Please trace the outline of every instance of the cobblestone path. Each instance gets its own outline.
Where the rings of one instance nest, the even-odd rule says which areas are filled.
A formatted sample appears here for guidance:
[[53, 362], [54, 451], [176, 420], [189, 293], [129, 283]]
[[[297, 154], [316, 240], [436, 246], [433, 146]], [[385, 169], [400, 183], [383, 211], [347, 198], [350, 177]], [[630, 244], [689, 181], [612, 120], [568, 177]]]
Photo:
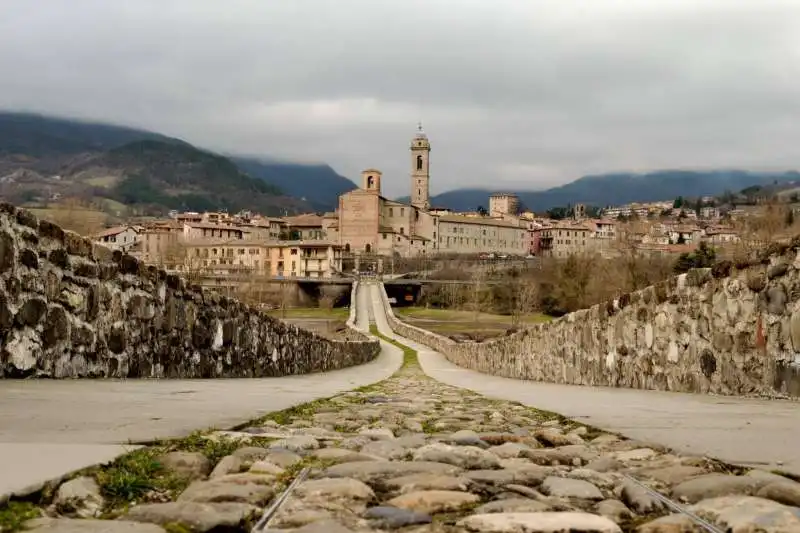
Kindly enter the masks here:
[[366, 533], [388, 531], [408, 533], [505, 533], [612, 532], [673, 533], [704, 531], [685, 515], [673, 514], [662, 502], [627, 476], [667, 496], [728, 532], [800, 532], [800, 484], [773, 473], [735, 469], [702, 457], [681, 456], [654, 445], [629, 440], [514, 403], [490, 400], [471, 392], [434, 381], [421, 371], [413, 351], [406, 349], [404, 366], [387, 381], [273, 415], [241, 431], [220, 433], [153, 448], [149, 457], [165, 468], [152, 470], [158, 482], [137, 494], [118, 470], [106, 469], [64, 483], [44, 511], [48, 516], [27, 523], [34, 532], [94, 533], [219, 532], [249, 531], [262, 512], [305, 466], [310, 468], [308, 478], [299, 484], [268, 525], [270, 532], [319, 533]]

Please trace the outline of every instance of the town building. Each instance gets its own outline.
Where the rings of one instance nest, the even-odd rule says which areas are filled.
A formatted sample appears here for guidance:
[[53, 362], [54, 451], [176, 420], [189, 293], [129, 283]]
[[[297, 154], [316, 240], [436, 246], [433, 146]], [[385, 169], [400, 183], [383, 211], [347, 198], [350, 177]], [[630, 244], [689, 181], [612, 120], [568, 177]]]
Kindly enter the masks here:
[[[381, 170], [369, 169], [362, 171], [360, 187], [340, 196], [337, 212], [324, 215], [325, 238], [339, 242], [346, 254], [401, 256], [407, 257], [429, 254], [475, 254], [487, 252], [521, 255], [528, 254], [527, 228], [514, 216], [510, 219], [482, 216], [457, 215], [445, 210], [430, 210], [430, 141], [421, 128], [410, 143], [411, 181], [411, 200], [408, 204], [389, 199], [382, 195], [381, 183], [383, 176]], [[516, 215], [518, 208], [514, 195], [505, 195], [490, 201], [499, 215]]]
[[162, 265], [167, 268], [183, 263], [184, 251], [180, 244], [183, 233], [183, 224], [173, 221], [155, 224], [143, 229], [140, 235], [139, 243], [136, 249], [140, 258], [147, 263]]
[[325, 235], [324, 224], [324, 217], [314, 214], [305, 214], [297, 216], [283, 218], [286, 228], [286, 232], [289, 236], [288, 239], [312, 239], [319, 240], [323, 239]]
[[242, 240], [249, 237], [252, 232], [250, 228], [214, 223], [207, 223], [203, 222], [199, 223], [193, 222], [183, 224], [183, 238], [188, 241], [206, 239], [212, 239], [216, 238], [223, 239], [237, 239]]
[[714, 228], [706, 228], [705, 233], [706, 241], [713, 245], [723, 245], [739, 243], [741, 239], [737, 231], [731, 228], [718, 227]]
[[139, 235], [139, 231], [133, 226], [125, 225], [106, 229], [95, 235], [94, 241], [104, 245], [109, 248], [126, 252], [134, 248], [138, 241]]
[[534, 247], [533, 254], [547, 257], [564, 258], [574, 254], [601, 253], [612, 251], [619, 238], [615, 222], [603, 219], [587, 219], [574, 221], [559, 221], [546, 225], [540, 225], [532, 230], [533, 236], [531, 240]]
[[296, 278], [329, 278], [338, 275], [342, 268], [342, 256], [341, 249], [337, 244], [326, 241], [278, 241], [262, 242], [251, 240], [227, 239], [205, 240], [184, 243], [185, 250], [184, 261], [175, 269], [191, 276], [231, 276], [250, 277], [254, 276]]
[[495, 193], [490, 196], [489, 201], [489, 217], [501, 217], [504, 215], [518, 215], [520, 202], [519, 203], [519, 198], [516, 194], [508, 193]]

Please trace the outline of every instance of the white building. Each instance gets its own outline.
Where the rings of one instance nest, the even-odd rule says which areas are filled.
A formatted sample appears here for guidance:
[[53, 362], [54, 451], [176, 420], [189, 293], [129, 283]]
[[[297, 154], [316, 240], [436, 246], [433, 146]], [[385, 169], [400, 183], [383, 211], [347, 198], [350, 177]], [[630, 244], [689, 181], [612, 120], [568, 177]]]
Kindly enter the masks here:
[[138, 242], [139, 232], [132, 226], [125, 225], [109, 228], [97, 234], [94, 238], [95, 242], [102, 244], [112, 249], [127, 252]]

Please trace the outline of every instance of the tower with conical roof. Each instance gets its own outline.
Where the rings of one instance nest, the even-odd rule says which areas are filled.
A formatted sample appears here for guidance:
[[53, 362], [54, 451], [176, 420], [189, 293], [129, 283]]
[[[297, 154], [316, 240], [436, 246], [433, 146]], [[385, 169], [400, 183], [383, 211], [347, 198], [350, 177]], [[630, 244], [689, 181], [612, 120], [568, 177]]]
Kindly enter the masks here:
[[429, 191], [430, 171], [430, 143], [422, 128], [421, 122], [418, 126], [418, 131], [412, 140], [410, 148], [411, 152], [412, 171], [411, 172], [411, 205], [426, 211], [430, 209], [430, 195]]

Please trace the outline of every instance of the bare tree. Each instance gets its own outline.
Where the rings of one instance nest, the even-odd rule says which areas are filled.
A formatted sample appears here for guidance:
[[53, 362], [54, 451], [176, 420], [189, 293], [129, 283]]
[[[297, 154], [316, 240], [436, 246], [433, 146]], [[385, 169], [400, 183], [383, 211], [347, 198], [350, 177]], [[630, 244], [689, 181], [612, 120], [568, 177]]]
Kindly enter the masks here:
[[476, 326], [480, 321], [480, 314], [484, 298], [483, 294], [486, 274], [482, 267], [479, 265], [475, 270], [472, 277], [473, 285], [472, 284], [471, 304], [473, 312], [473, 319]]
[[525, 317], [533, 312], [537, 307], [539, 295], [538, 285], [534, 280], [528, 279], [522, 276], [516, 276], [514, 284], [514, 300], [512, 308], [512, 328], [519, 328]]
[[68, 198], [63, 201], [56, 207], [49, 212], [46, 217], [58, 225], [65, 229], [73, 231], [85, 236], [91, 236], [96, 234], [102, 230], [107, 224], [109, 217], [105, 213], [92, 209], [88, 203], [75, 198]]

